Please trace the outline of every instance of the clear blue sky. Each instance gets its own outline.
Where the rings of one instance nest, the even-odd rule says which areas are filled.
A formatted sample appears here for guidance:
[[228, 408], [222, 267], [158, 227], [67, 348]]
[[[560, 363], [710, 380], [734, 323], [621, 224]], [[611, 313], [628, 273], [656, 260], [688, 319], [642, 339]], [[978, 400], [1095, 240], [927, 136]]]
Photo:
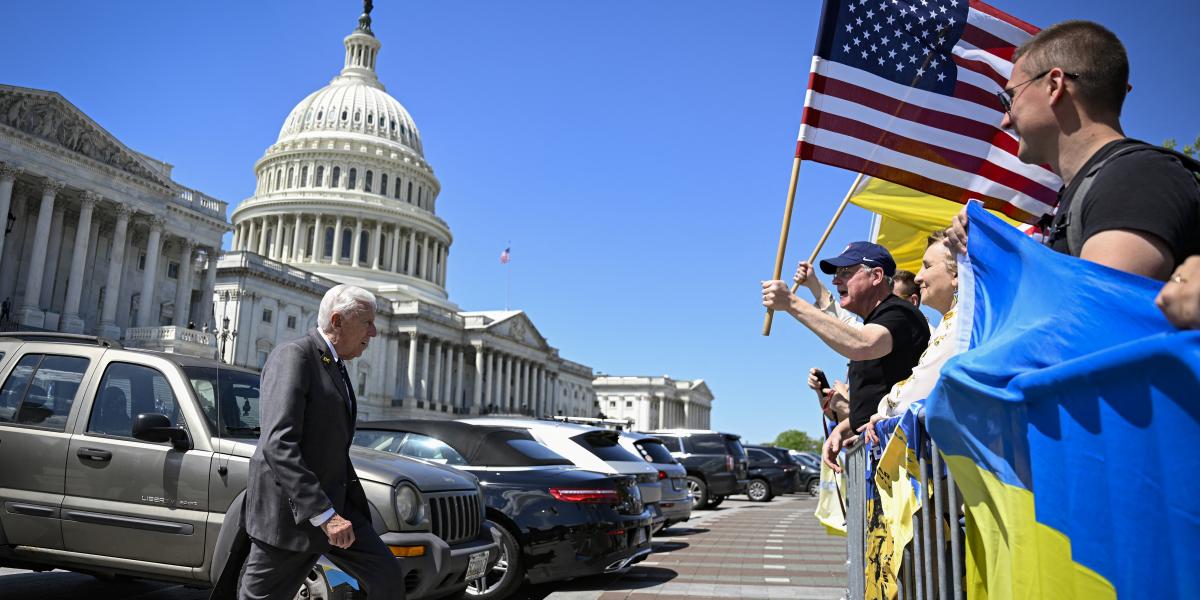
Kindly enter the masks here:
[[[497, 255], [512, 240], [511, 305], [523, 309], [563, 356], [611, 374], [659, 374], [707, 380], [716, 397], [712, 425], [761, 442], [788, 428], [819, 432], [815, 400], [802, 381], [813, 364], [838, 374], [845, 363], [789, 317], [777, 318], [773, 336], [761, 337], [760, 281], [771, 274], [820, 2], [795, 0], [715, 1], [377, 0], [373, 28], [383, 45], [378, 64], [383, 83], [412, 113], [443, 189], [438, 207], [454, 234], [448, 284], [452, 298], [465, 310], [503, 309], [506, 277]], [[229, 202], [231, 208], [254, 191], [253, 168], [294, 104], [336, 75], [343, 61], [342, 39], [355, 25], [362, 3], [353, 1], [223, 2], [9, 2], [0, 43], [0, 82], [57, 91], [132, 148], [176, 165], [176, 180]], [[1015, 0], [995, 5], [1040, 27], [1069, 18], [1093, 19], [1114, 28], [1131, 52], [1133, 92], [1125, 106], [1126, 133], [1154, 142], [1200, 135], [1200, 91], [1194, 57], [1200, 3], [1174, 1], [1063, 3]], [[785, 273], [810, 252], [854, 174], [815, 164], [802, 168]], [[833, 251], [867, 234], [868, 216], [852, 206], [826, 246]]]

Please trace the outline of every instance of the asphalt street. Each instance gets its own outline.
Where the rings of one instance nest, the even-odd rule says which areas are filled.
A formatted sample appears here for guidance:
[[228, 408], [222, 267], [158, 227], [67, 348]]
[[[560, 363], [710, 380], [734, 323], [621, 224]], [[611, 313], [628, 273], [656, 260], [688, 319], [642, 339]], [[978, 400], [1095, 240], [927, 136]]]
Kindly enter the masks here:
[[[623, 575], [599, 576], [522, 588], [511, 598], [522, 600], [704, 599], [713, 598], [836, 600], [845, 590], [845, 548], [843, 539], [829, 536], [812, 516], [816, 500], [806, 495], [777, 497], [771, 503], [757, 503], [731, 498], [714, 510], [696, 512], [692, 520], [669, 529], [653, 539], [654, 553]], [[179, 585], [140, 581], [102, 581], [90, 576], [61, 571], [37, 573], [12, 569], [0, 569], [0, 600], [205, 600], [209, 592]]]

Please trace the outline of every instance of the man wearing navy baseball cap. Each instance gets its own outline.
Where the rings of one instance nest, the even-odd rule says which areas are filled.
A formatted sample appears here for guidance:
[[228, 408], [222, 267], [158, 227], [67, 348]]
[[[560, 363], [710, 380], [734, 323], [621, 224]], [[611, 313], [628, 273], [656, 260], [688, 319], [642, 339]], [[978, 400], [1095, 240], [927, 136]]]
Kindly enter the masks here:
[[851, 360], [848, 373], [850, 418], [839, 425], [839, 434], [849, 434], [868, 422], [880, 400], [894, 384], [908, 377], [929, 342], [929, 327], [924, 315], [912, 304], [892, 295], [892, 277], [896, 271], [896, 263], [887, 249], [874, 243], [861, 241], [851, 243], [839, 255], [819, 261], [820, 271], [834, 276], [832, 281], [839, 297], [839, 306], [863, 319], [862, 328], [851, 326], [792, 294], [787, 283], [778, 280], [763, 282], [763, 305], [777, 311], [785, 311], [807, 327], [835, 351]]

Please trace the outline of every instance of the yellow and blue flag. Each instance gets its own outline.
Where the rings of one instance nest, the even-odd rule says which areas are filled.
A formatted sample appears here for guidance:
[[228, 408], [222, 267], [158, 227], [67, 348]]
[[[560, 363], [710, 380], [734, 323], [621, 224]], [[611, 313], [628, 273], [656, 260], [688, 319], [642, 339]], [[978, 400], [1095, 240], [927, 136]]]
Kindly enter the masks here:
[[961, 488], [967, 516], [967, 593], [969, 598], [1193, 598], [1200, 586], [1200, 479], [1200, 451], [1200, 332], [1175, 331], [1153, 304], [1162, 283], [1050, 251], [972, 204], [968, 253], [960, 264], [959, 317], [973, 326], [962, 328], [964, 353], [949, 360], [926, 404], [927, 427]]

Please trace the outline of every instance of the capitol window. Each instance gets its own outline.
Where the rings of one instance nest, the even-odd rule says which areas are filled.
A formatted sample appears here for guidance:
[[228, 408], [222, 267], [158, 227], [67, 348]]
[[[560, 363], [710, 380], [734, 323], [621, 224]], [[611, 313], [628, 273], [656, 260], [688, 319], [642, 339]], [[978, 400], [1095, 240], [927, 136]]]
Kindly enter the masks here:
[[318, 166], [316, 170], [316, 174], [315, 178], [314, 187], [318, 187], [323, 184], [324, 174], [324, 166]]
[[358, 259], [360, 263], [365, 263], [369, 260], [368, 253], [370, 245], [370, 232], [363, 231], [358, 250]]
[[351, 259], [352, 230], [348, 228], [344, 228], [342, 238], [342, 247], [340, 250], [340, 258], [345, 259]]
[[319, 121], [323, 119], [323, 111], [319, 111], [317, 114], [317, 120]]
[[330, 183], [330, 187], [338, 187], [340, 181], [340, 177], [341, 173], [340, 167], [335, 166], [333, 169]]
[[341, 114], [341, 120], [345, 121], [348, 117], [348, 112], [344, 110], [343, 110]]
[[364, 192], [372, 192], [373, 172], [368, 170], [365, 175], [364, 188]]
[[368, 116], [367, 122], [369, 125], [373, 125], [374, 123], [373, 113], [369, 113]]
[[347, 189], [352, 190], [356, 188], [357, 178], [357, 173], [356, 168], [350, 168], [348, 176], [348, 180]]
[[380, 193], [383, 197], [387, 195], [388, 179], [388, 174], [381, 174], [380, 187]]
[[306, 165], [302, 167], [301, 171], [300, 186], [303, 187], [307, 185], [308, 175], [308, 166]]
[[270, 309], [263, 309], [262, 316], [262, 321], [265, 323], [272, 323], [273, 311]]
[[356, 112], [354, 116], [354, 122], [358, 122], [361, 121], [361, 113], [360, 113], [356, 111]]
[[289, 167], [287, 173], [287, 188], [293, 188], [294, 172], [294, 167]]
[[297, 321], [296, 317], [292, 315], [288, 315], [286, 325], [288, 329], [296, 329]]
[[395, 131], [396, 127], [396, 123], [394, 119], [390, 121], [390, 129], [393, 131]]

